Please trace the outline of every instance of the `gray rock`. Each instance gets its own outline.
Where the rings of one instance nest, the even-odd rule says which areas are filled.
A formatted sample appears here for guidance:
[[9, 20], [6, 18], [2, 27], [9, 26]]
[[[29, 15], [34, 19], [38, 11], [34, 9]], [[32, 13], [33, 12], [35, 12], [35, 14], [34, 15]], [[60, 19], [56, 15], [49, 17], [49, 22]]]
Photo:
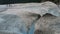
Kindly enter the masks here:
[[0, 12], [2, 12], [6, 10], [7, 10], [8, 6], [9, 5], [0, 5]]
[[[25, 21], [26, 27], [28, 25], [30, 26], [34, 19], [35, 20], [36, 17], [35, 16], [29, 16], [29, 15], [32, 15], [34, 13], [34, 14], [40, 14], [42, 16], [47, 13], [54, 15], [54, 16], [60, 16], [60, 12], [59, 12], [59, 9], [57, 5], [53, 3], [48, 1], [48, 2], [43, 2], [43, 3], [10, 4], [10, 6], [9, 7], [10, 9], [7, 10], [5, 13], [8, 13], [8, 14], [15, 14], [22, 17], [22, 18]], [[18, 18], [18, 19], [12, 15], [0, 15], [1, 18], [2, 18], [2, 20], [4, 20], [3, 23], [5, 23], [5, 24], [0, 24], [5, 27], [4, 28], [3, 27], [1, 27], [1, 30], [5, 30], [6, 29], [6, 26], [8, 27], [7, 30], [9, 30], [10, 31], [11, 30], [12, 31], [13, 30], [13, 31], [16, 30], [16, 31], [19, 31], [20, 25], [19, 26], [17, 24], [19, 24], [19, 20], [18, 19], [20, 19]], [[37, 24], [38, 26], [36, 26], [36, 29], [38, 29], [40, 24], [40, 21], [42, 26], [40, 27], [41, 29], [45, 29], [46, 28], [48, 30], [49, 24], [50, 24], [50, 21], [54, 21], [52, 20], [51, 16], [47, 16], [47, 17], [41, 17], [41, 19], [37, 22], [36, 23], [39, 23]], [[15, 24], [16, 24], [17, 28], [15, 27]], [[55, 19], [52, 15], [53, 18]], [[23, 25], [25, 27], [25, 25]], [[47, 17], [49, 17], [47, 18]], [[46, 24], [46, 23], [48, 23]], [[30, 13], [29, 12], [30, 12]], [[11, 17], [12, 16], [12, 17]], [[13, 17], [14, 17], [14, 18]], [[2, 21], [1, 22], [2, 22]], [[12, 22], [13, 22], [13, 23]], [[11, 23], [12, 23], [12, 24]], [[21, 24], [22, 25], [22, 24]], [[38, 24], [39, 24], [39, 25]], [[18, 30], [17, 30], [18, 29]]]
[[10, 4], [9, 7], [11, 9], [17, 9], [18, 10], [19, 8], [19, 11], [23, 11], [27, 12], [27, 11], [32, 13], [39, 14], [42, 16], [47, 13], [49, 13], [56, 16], [60, 16], [60, 12], [58, 7], [55, 3], [48, 1], [40, 3], [30, 3], [22, 4], [24, 3], [20, 4]]
[[50, 24], [49, 27], [50, 28], [53, 30], [54, 30], [55, 34], [60, 34], [60, 17], [57, 18], [53, 21], [49, 23], [53, 23], [54, 24]]
[[[16, 15], [8, 14], [4, 14], [6, 15], [1, 15], [0, 20], [0, 34], [22, 34], [21, 30], [22, 28], [20, 27], [22, 27], [26, 28], [25, 27], [24, 23], [21, 18]], [[24, 29], [23, 28], [23, 30], [24, 30]]]

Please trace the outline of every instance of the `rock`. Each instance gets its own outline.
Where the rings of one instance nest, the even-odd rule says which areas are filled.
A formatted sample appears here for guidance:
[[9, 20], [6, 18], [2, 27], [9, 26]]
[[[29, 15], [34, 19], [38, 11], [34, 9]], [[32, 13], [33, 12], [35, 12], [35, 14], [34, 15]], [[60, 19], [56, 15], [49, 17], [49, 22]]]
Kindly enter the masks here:
[[0, 12], [2, 12], [8, 9], [8, 5], [0, 5]]
[[49, 29], [50, 27], [53, 31], [54, 29], [55, 34], [60, 34], [60, 17], [57, 18], [53, 21], [49, 23], [53, 23], [49, 25]]
[[39, 19], [36, 23], [35, 26], [35, 32], [36, 30], [40, 30], [44, 33], [42, 34], [54, 34], [54, 30], [53, 30], [49, 27], [51, 24], [55, 24], [51, 21], [53, 21], [59, 17], [53, 16], [55, 15], [49, 14], [48, 13], [46, 14]]
[[[22, 19], [19, 17], [15, 15], [9, 14], [0, 14], [0, 19], [1, 17], [0, 22], [0, 34], [23, 34], [22, 30], [23, 31], [26, 31], [25, 29], [26, 27]], [[26, 33], [27, 32], [25, 32], [25, 33]]]
[[46, 31], [39, 30], [35, 30], [34, 34], [54, 34], [54, 31], [50, 30]]
[[[60, 15], [60, 13], [58, 8], [57, 5], [51, 2], [47, 1], [47, 2], [43, 2], [43, 3], [25, 3], [25, 4], [22, 3], [22, 4], [10, 4], [8, 5], [9, 8], [8, 8], [9, 9], [2, 13], [6, 13], [6, 14], [14, 14], [20, 16], [26, 23], [28, 23], [27, 25], [29, 24], [30, 25], [33, 22], [33, 20], [35, 20], [37, 18], [37, 16], [36, 17], [35, 16], [30, 16], [35, 14], [35, 15], [38, 14], [40, 15], [43, 16], [44, 14], [49, 13], [55, 16], [59, 16]], [[29, 22], [29, 23], [28, 23]]]
[[57, 6], [60, 8], [60, 5]]
[[29, 25], [30, 26], [33, 21], [38, 17], [36, 16], [30, 16], [32, 15], [36, 15], [37, 14], [42, 16], [47, 13], [49, 13], [55, 16], [59, 16], [60, 14], [59, 10], [56, 4], [55, 4], [51, 2], [47, 1], [48, 2], [38, 3], [28, 3], [22, 4], [24, 3], [20, 4], [10, 4], [8, 5], [9, 9], [2, 13], [4, 13], [7, 14], [5, 13], [10, 14], [14, 14], [19, 16], [25, 21], [26, 25]]
[[1, 13], [4, 14], [8, 14], [19, 15], [17, 16], [21, 17], [21, 19], [25, 22], [27, 30], [28, 30], [28, 27], [30, 27], [34, 20], [36, 22], [35, 20], [39, 17], [38, 16], [39, 15], [40, 18], [41, 16], [38, 14], [37, 14], [26, 11], [20, 11], [20, 9], [9, 9], [6, 11]]
[[[36, 31], [37, 29], [44, 30], [50, 30], [48, 29], [50, 22], [51, 21], [52, 21], [58, 17], [59, 15], [60, 17], [60, 12], [58, 6], [55, 4], [51, 2], [47, 1], [48, 2], [38, 3], [31, 3], [19, 4], [9, 4], [9, 6], [8, 10], [7, 10], [4, 12], [1, 13], [6, 14], [11, 14], [17, 15], [22, 18], [20, 19], [24, 19], [23, 20], [26, 25], [25, 25], [28, 31], [28, 27], [30, 27], [34, 20], [36, 20], [34, 23], [36, 23], [35, 26]], [[37, 19], [38, 15], [39, 15], [43, 16], [38, 20], [35, 19]], [[46, 15], [44, 14], [48, 14], [48, 16]], [[51, 14], [51, 15], [50, 16], [50, 14]], [[8, 17], [8, 16], [7, 15], [7, 17]], [[3, 17], [2, 16], [2, 18], [3, 18]], [[4, 19], [5, 19], [5, 18], [4, 17]], [[8, 19], [7, 18], [7, 20], [8, 20]]]
[[43, 32], [39, 30], [37, 30], [33, 33], [36, 34], [43, 34]]
[[56, 16], [59, 16], [60, 13], [58, 12], [60, 12], [57, 5], [52, 2], [48, 1], [40, 3], [31, 3], [19, 4], [10, 4], [9, 7], [11, 9], [16, 9], [20, 11], [24, 11], [27, 12], [27, 11], [32, 13], [39, 14], [42, 16], [47, 13], [49, 13]]

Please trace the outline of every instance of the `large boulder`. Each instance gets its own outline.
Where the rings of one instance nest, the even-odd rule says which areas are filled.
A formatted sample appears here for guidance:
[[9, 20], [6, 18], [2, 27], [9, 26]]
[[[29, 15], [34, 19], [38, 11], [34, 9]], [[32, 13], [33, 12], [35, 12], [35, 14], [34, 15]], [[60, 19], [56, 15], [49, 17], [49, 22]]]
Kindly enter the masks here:
[[44, 33], [42, 34], [54, 34], [54, 32], [50, 27], [49, 29], [49, 25], [53, 24], [51, 23], [50, 22], [55, 20], [57, 17], [51, 14], [47, 14], [49, 13], [46, 14], [43, 16], [36, 22], [35, 27], [35, 32], [39, 30], [42, 32]]
[[[19, 4], [9, 4], [8, 7], [9, 7], [8, 10], [7, 10], [4, 12], [1, 13], [6, 14], [11, 14], [17, 15], [22, 18], [20, 19], [24, 19], [23, 20], [26, 25], [25, 24], [26, 28], [30, 28], [28, 27], [32, 25], [30, 24], [32, 24], [35, 19], [36, 21], [33, 23], [37, 23], [35, 25], [35, 30], [39, 29], [40, 30], [48, 32], [47, 31], [49, 32], [48, 26], [49, 28], [50, 21], [52, 21], [58, 17], [59, 15], [60, 17], [60, 12], [58, 6], [55, 4], [51, 2], [47, 1], [48, 2], [38, 3], [31, 3]], [[38, 20], [38, 22], [36, 19], [39, 18], [41, 14], [42, 17]], [[46, 14], [48, 15], [45, 15]], [[51, 14], [51, 15], [50, 16], [50, 14]], [[39, 14], [39, 17], [38, 16]], [[46, 23], [47, 23], [47, 24], [46, 25]], [[46, 32], [46, 34], [47, 34], [47, 33]], [[52, 32], [52, 34], [53, 34], [53, 33]]]
[[40, 14], [42, 16], [47, 13], [54, 14], [52, 15], [59, 16], [60, 13], [58, 12], [60, 12], [58, 6], [52, 2], [48, 1], [40, 3], [26, 3], [22, 4], [24, 3], [20, 4], [10, 4], [9, 7], [11, 9], [16, 9], [20, 11], [31, 12], [31, 13]]
[[[38, 3], [26, 3], [22, 4], [24, 3], [18, 4], [9, 4], [8, 7], [9, 7], [8, 10], [7, 10], [4, 12], [1, 13], [14, 14], [19, 16], [28, 24], [26, 25], [30, 25], [33, 21], [34, 20], [37, 18], [36, 14], [43, 16], [44, 14], [49, 13], [55, 16], [60, 16], [60, 13], [57, 5], [51, 2], [47, 1], [48, 2]], [[34, 15], [36, 16], [31, 16]]]

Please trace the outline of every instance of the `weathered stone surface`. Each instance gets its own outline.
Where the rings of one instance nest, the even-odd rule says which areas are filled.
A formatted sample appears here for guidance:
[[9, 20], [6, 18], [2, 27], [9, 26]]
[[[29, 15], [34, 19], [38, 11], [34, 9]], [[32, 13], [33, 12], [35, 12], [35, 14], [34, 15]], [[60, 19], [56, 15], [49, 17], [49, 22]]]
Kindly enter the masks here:
[[47, 13], [54, 14], [52, 15], [59, 16], [60, 13], [58, 12], [60, 12], [57, 5], [49, 1], [46, 2], [40, 3], [28, 3], [22, 4], [24, 3], [20, 4], [10, 4], [9, 7], [11, 9], [16, 9], [20, 11], [25, 11], [26, 12], [27, 11], [33, 13], [40, 14], [42, 16]]
[[0, 5], [0, 12], [2, 12], [8, 9], [8, 5]]
[[[25, 25], [22, 19], [19, 17], [15, 15], [9, 14], [0, 14], [0, 19], [1, 17], [0, 22], [0, 34], [23, 34], [23, 32], [22, 32], [25, 28]], [[23, 26], [23, 30], [22, 28]], [[27, 30], [25, 30], [25, 31], [26, 31]]]
[[57, 18], [53, 21], [49, 23], [53, 23], [54, 24], [50, 24], [49, 29], [50, 27], [53, 31], [54, 29], [55, 34], [60, 34], [60, 17]]
[[50, 22], [53, 21], [57, 18], [57, 17], [51, 14], [46, 14], [40, 18], [35, 25], [35, 32], [36, 30], [40, 30], [44, 33], [42, 34], [54, 34], [54, 32], [50, 27], [49, 29], [49, 25], [53, 24], [55, 24]]
[[60, 8], [60, 5], [57, 6]]
[[[50, 34], [49, 26], [51, 23], [50, 22], [54, 20], [55, 18], [56, 20], [56, 16], [60, 16], [60, 12], [58, 6], [57, 5], [53, 3], [48, 1], [49, 2], [37, 3], [32, 3], [20, 4], [10, 4], [8, 10], [6, 10], [5, 12], [1, 12], [4, 14], [11, 14], [17, 15], [22, 18], [20, 19], [24, 19], [23, 20], [26, 25], [25, 25], [28, 31], [28, 27], [31, 26], [31, 25], [33, 22], [37, 17], [37, 15], [41, 15], [42, 17], [36, 22], [35, 26], [35, 30], [39, 29], [40, 30], [41, 30], [45, 33], [47, 34], [48, 31]], [[7, 22], [11, 22], [7, 19], [8, 16], [5, 18], [6, 15], [3, 17], [0, 18], [6, 19], [9, 21]], [[43, 15], [47, 13], [48, 13], [48, 15]], [[12, 19], [9, 20], [13, 21]], [[53, 34], [55, 32], [51, 33]], [[12, 26], [14, 26], [13, 24]], [[52, 15], [49, 15], [50, 14]], [[9, 18], [10, 18], [10, 17], [9, 16]], [[8, 27], [8, 29], [9, 29], [9, 28]], [[47, 32], [44, 32], [45, 31]]]
[[19, 4], [10, 4], [8, 10], [2, 13], [14, 14], [20, 16], [26, 23], [26, 25], [31, 25], [31, 24], [33, 21], [33, 19], [34, 21], [37, 16], [36, 17], [34, 16], [29, 16], [35, 14], [40, 14], [42, 16], [47, 13], [49, 13], [55, 16], [59, 16], [60, 15], [59, 10], [56, 4], [55, 4], [51, 2], [47, 1], [48, 2], [38, 3], [31, 3]]

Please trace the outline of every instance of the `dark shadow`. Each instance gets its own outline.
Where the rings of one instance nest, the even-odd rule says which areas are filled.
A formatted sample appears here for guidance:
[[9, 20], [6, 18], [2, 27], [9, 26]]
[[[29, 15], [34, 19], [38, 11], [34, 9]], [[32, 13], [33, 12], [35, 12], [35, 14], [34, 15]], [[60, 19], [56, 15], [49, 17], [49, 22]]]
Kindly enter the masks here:
[[33, 33], [36, 34], [43, 34], [43, 31], [39, 30], [37, 30]]
[[11, 4], [22, 3], [29, 3], [33, 2], [34, 3], [38, 3], [48, 1], [55, 2], [53, 3], [59, 4], [60, 2], [60, 0], [0, 0], [0, 4]]
[[47, 13], [43, 15], [43, 17], [52, 16], [57, 17], [49, 13]]

